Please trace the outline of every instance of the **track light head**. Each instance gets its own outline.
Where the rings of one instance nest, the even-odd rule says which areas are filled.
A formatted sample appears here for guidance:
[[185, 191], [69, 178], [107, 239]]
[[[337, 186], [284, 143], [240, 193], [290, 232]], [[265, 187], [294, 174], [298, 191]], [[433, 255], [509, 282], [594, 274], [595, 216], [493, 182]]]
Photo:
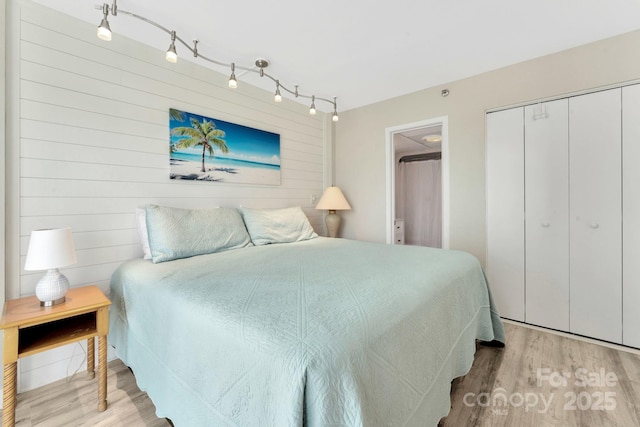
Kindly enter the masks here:
[[176, 50], [175, 43], [176, 35], [175, 31], [171, 31], [171, 43], [166, 53], [165, 59], [169, 62], [173, 63], [177, 63], [178, 57]]
[[167, 61], [172, 63], [176, 63], [178, 58], [175, 46], [174, 42], [173, 44], [172, 42], [166, 53], [165, 57]]
[[280, 85], [278, 80], [276, 80], [276, 90], [274, 98], [275, 102], [281, 102], [282, 100], [282, 98], [280, 90]]
[[335, 122], [339, 121], [339, 117], [337, 111], [337, 98], [335, 97], [333, 98], [333, 102], [334, 110], [332, 116], [332, 121]]
[[103, 6], [103, 12], [104, 16], [100, 24], [97, 29], [97, 36], [101, 39], [105, 41], [111, 41], [112, 37], [112, 34], [108, 20], [109, 8], [108, 4], [104, 3]]
[[231, 74], [228, 83], [228, 87], [234, 89], [238, 88], [237, 87], [237, 82], [235, 74], [235, 63], [232, 63], [231, 66]]
[[97, 30], [97, 36], [101, 39], [105, 41], [111, 41], [112, 37], [112, 32], [111, 32], [108, 20], [105, 18], [103, 18]]
[[316, 114], [315, 101], [315, 97], [313, 94], [312, 98], [312, 102], [310, 107], [309, 112], [310, 115], [314, 115]]

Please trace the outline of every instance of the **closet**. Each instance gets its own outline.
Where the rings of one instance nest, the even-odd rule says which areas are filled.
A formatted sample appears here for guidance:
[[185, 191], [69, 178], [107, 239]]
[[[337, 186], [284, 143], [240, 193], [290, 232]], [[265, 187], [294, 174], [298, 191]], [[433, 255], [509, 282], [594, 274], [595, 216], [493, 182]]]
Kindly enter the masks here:
[[525, 310], [527, 322], [541, 326], [563, 330], [569, 330], [569, 169], [569, 160], [568, 99], [563, 99], [539, 105], [524, 107], [525, 138], [524, 157], [525, 243], [526, 264], [525, 275], [526, 290], [525, 295]]
[[623, 171], [623, 261], [623, 343], [629, 346], [640, 348], [640, 288], [640, 84], [622, 88], [623, 153], [622, 167]]
[[640, 298], [640, 169], [636, 166], [640, 159], [640, 86], [633, 85], [488, 113], [486, 118], [487, 128], [487, 276], [499, 311], [502, 317], [640, 348], [640, 311], [634, 307]]

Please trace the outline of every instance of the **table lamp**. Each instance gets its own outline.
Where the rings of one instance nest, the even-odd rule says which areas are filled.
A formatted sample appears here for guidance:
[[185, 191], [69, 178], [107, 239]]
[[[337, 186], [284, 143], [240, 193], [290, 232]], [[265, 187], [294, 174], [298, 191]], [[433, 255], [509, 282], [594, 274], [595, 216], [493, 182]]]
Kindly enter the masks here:
[[69, 280], [57, 270], [59, 268], [75, 264], [77, 260], [73, 240], [71, 228], [62, 229], [45, 229], [32, 231], [30, 238], [24, 269], [28, 271], [41, 270], [47, 270], [47, 272], [38, 282], [35, 289], [36, 296], [41, 301], [40, 305], [48, 307], [65, 302], [65, 295], [69, 288]]
[[336, 237], [339, 229], [341, 218], [336, 214], [336, 210], [350, 210], [351, 208], [340, 189], [334, 185], [325, 190], [316, 207], [316, 209], [323, 210], [330, 210], [326, 217], [325, 221], [329, 235], [329, 237]]

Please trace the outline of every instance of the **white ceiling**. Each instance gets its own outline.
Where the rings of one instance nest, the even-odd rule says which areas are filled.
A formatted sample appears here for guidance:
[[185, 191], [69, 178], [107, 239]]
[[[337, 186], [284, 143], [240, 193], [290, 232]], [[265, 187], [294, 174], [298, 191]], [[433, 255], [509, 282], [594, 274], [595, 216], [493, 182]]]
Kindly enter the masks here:
[[[172, 30], [185, 40], [200, 39], [199, 50], [202, 54], [221, 61], [251, 66], [259, 56], [272, 62], [267, 71], [289, 87], [299, 83], [301, 92], [327, 98], [338, 97], [338, 109], [342, 111], [459, 79], [640, 28], [640, 0], [548, 0], [526, 1], [502, 0], [397, 0], [393, 1], [345, 0], [242, 0], [219, 2], [207, 0], [118, 0], [118, 7], [151, 19]], [[169, 44], [169, 36], [157, 29], [124, 15], [109, 18], [114, 37], [122, 34], [165, 51]], [[102, 15], [91, 0], [34, 0], [98, 26]], [[251, 73], [240, 80], [273, 90], [274, 84]], [[191, 53], [182, 48], [182, 59], [188, 58]]]
[[398, 158], [402, 155], [432, 152], [436, 152], [441, 151], [441, 142], [429, 142], [425, 140], [426, 137], [433, 136], [437, 136], [442, 137], [442, 125], [433, 125], [394, 134], [394, 150], [396, 154], [396, 158]]

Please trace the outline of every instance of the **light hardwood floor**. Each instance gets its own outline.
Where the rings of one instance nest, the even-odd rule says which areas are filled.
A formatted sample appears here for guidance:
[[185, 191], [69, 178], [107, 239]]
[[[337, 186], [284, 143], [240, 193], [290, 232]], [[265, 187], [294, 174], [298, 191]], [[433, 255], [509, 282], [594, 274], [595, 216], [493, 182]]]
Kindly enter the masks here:
[[[454, 381], [451, 394], [452, 406], [450, 414], [440, 422], [440, 427], [481, 426], [499, 427], [504, 426], [620, 426], [625, 427], [640, 426], [640, 356], [631, 353], [507, 323], [507, 344], [504, 349], [479, 345], [473, 366], [469, 374]], [[19, 395], [15, 426], [171, 426], [170, 421], [155, 417], [155, 407], [146, 394], [139, 391], [132, 373], [117, 359], [109, 363], [108, 380], [108, 409], [102, 413], [96, 413], [96, 382], [87, 380], [81, 371], [70, 381], [63, 380]], [[582, 378], [588, 378], [591, 385], [582, 386]]]
[[505, 348], [496, 348], [479, 345], [472, 369], [466, 376], [454, 380], [451, 393], [452, 408], [450, 414], [440, 422], [440, 427], [477, 426], [505, 427], [576, 426], [616, 426], [627, 427], [640, 426], [640, 355], [553, 334], [511, 323], [505, 323], [507, 340]]
[[95, 379], [87, 380], [86, 371], [78, 372], [70, 381], [61, 380], [21, 394], [17, 395], [16, 427], [99, 426], [125, 426], [129, 427], [140, 426], [172, 426], [168, 420], [156, 418], [155, 407], [147, 394], [140, 391], [131, 372], [119, 359], [109, 363], [107, 378], [108, 388], [107, 395], [108, 405], [107, 410], [101, 413], [97, 412], [97, 383]]

